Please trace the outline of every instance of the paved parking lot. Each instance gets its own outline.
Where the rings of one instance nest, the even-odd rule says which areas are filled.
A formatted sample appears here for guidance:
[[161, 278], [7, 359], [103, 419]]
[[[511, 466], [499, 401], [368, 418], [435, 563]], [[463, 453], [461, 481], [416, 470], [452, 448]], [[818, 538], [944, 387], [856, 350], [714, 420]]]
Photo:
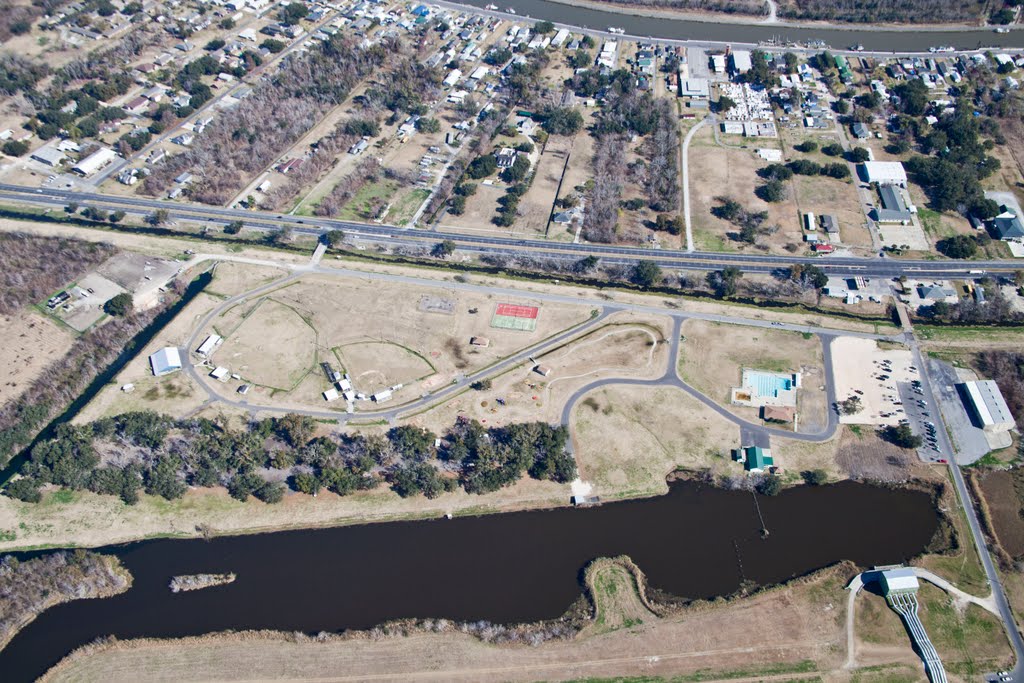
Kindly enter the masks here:
[[942, 453], [937, 441], [936, 430], [940, 428], [935, 408], [926, 401], [920, 384], [912, 382], [899, 382], [898, 389], [903, 405], [905, 416], [913, 432], [924, 440], [923, 446], [918, 451], [919, 457], [926, 462], [936, 462], [949, 459], [950, 454]]
[[941, 412], [949, 431], [954, 448], [956, 461], [960, 465], [972, 464], [991, 450], [985, 433], [979, 428], [974, 426], [955, 386], [960, 380], [957, 375], [956, 369], [947, 363], [929, 358], [929, 371], [935, 393], [940, 403]]

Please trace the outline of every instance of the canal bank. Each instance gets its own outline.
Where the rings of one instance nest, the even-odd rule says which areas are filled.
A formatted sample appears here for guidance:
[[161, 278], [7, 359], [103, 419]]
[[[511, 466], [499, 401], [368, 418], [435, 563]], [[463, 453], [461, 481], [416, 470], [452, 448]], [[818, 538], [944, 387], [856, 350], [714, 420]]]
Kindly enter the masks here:
[[[822, 487], [796, 487], [774, 497], [753, 497], [749, 491], [726, 491], [689, 482], [674, 482], [667, 495], [585, 509], [563, 509], [430, 521], [404, 522], [200, 540], [156, 540], [102, 549], [117, 556], [135, 579], [132, 590], [113, 598], [65, 604], [50, 610], [14, 638], [0, 656], [6, 681], [32, 680], [71, 651], [98, 638], [175, 638], [231, 630], [265, 629], [311, 633], [370, 629], [385, 622], [413, 618], [442, 618], [455, 621], [518, 624], [558, 619], [581, 597], [580, 572], [595, 558], [628, 555], [644, 573], [651, 588], [685, 601], [711, 599], [738, 591], [782, 583], [846, 559], [862, 566], [901, 562], [926, 551], [941, 523], [929, 493], [846, 482]], [[166, 588], [172, 575], [236, 572], [234, 584], [174, 595]], [[764, 523], [772, 529], [767, 539], [760, 532]]]

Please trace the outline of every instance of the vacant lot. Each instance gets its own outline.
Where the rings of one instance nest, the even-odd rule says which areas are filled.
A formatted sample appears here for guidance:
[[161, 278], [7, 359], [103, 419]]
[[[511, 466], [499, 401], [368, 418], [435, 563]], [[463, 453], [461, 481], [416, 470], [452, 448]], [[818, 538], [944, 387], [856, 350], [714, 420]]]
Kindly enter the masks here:
[[[614, 677], [642, 675], [653, 680], [693, 674], [693, 680], [744, 679], [789, 672], [828, 671], [839, 666], [844, 642], [842, 626], [844, 598], [841, 578], [833, 571], [804, 583], [713, 608], [691, 610], [659, 619], [620, 594], [631, 590], [632, 577], [623, 572], [599, 573], [598, 614], [605, 616], [604, 628], [590, 627], [574, 639], [550, 642], [536, 647], [489, 645], [463, 633], [417, 633], [405, 636], [330, 638], [322, 642], [279, 634], [242, 634], [178, 640], [122, 642], [70, 660], [45, 680], [70, 681], [102, 679], [111, 683], [143, 679], [155, 681], [245, 679], [278, 680], [344, 679], [348, 680], [501, 681], [578, 680], [585, 676]], [[750, 642], [750, 633], [772, 634], [771, 638]]]
[[759, 243], [772, 253], [787, 253], [785, 246], [792, 244], [802, 251], [802, 236], [799, 220], [799, 212], [791, 186], [786, 200], [769, 204], [756, 196], [753, 191], [763, 182], [755, 172], [767, 164], [754, 156], [753, 148], [763, 146], [756, 142], [749, 142], [751, 149], [727, 148], [715, 145], [712, 131], [709, 126], [695, 134], [689, 150], [689, 173], [694, 235], [697, 249], [720, 251], [734, 251], [742, 245], [734, 239], [740, 228], [713, 215], [711, 211], [720, 204], [714, 199], [719, 196], [730, 196], [752, 212], [768, 211], [766, 226], [779, 225], [779, 230], [773, 234], [759, 237]]
[[561, 136], [552, 136], [544, 148], [544, 152], [538, 160], [532, 185], [520, 202], [519, 211], [522, 215], [516, 220], [516, 229], [537, 236], [544, 236], [553, 207], [562, 173], [572, 149], [574, 139]]
[[0, 405], [15, 397], [43, 372], [49, 363], [67, 352], [75, 338], [67, 329], [47, 318], [27, 308], [8, 315], [0, 315]]
[[[680, 360], [680, 375], [687, 383], [723, 405], [730, 406], [730, 388], [739, 386], [743, 367], [774, 372], [801, 372], [803, 384], [797, 393], [801, 425], [808, 431], [816, 431], [825, 424], [825, 382], [821, 344], [816, 336], [806, 337], [796, 332], [738, 326], [689, 319], [683, 326], [682, 331], [686, 338], [681, 347]], [[738, 414], [748, 419], [757, 419], [757, 409], [729, 406]]]

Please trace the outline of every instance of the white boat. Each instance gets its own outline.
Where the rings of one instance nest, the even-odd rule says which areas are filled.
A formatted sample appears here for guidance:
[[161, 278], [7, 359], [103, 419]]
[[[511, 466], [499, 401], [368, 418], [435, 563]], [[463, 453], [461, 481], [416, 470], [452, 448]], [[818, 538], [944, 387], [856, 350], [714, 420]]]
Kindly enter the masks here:
[[1005, 34], [1010, 32], [1010, 29], [1006, 27], [999, 27], [993, 30], [999, 34]]
[[516, 10], [514, 8], [510, 7], [506, 9], [507, 13], [515, 15], [516, 14]]
[[493, 4], [489, 4], [485, 6], [486, 11], [487, 10], [494, 11], [498, 10], [498, 6], [497, 6]]
[[625, 31], [624, 30], [623, 28], [611, 27], [609, 27], [608, 30], [609, 33], [620, 35], [623, 35]]
[[930, 47], [928, 52], [935, 53], [950, 53], [955, 52], [955, 48], [948, 46], [940, 46], [936, 47]]
[[857, 44], [850, 47], [850, 50], [858, 52], [860, 52], [864, 51], [864, 46], [861, 44]]

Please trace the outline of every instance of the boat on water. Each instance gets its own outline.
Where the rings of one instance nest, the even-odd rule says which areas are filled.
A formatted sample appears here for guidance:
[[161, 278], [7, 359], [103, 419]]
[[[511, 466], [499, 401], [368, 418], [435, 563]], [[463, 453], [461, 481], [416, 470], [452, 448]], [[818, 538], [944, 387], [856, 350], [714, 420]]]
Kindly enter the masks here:
[[622, 28], [614, 27], [609, 27], [607, 32], [618, 35], [623, 35], [626, 31]]
[[999, 34], [1005, 34], [1010, 32], [1010, 29], [1007, 27], [998, 27], [994, 29], [994, 31]]
[[493, 4], [489, 4], [485, 6], [486, 11], [487, 10], [494, 11], [498, 10], [498, 6]]
[[955, 52], [955, 48], [951, 46], [939, 46], [935, 47], [930, 47], [928, 52], [935, 53], [950, 53]]
[[852, 45], [849, 49], [852, 51], [860, 52], [864, 51], [864, 46], [861, 44]]
[[509, 6], [506, 10], [507, 13], [515, 15], [516, 14], [516, 10], [514, 8], [510, 7]]

